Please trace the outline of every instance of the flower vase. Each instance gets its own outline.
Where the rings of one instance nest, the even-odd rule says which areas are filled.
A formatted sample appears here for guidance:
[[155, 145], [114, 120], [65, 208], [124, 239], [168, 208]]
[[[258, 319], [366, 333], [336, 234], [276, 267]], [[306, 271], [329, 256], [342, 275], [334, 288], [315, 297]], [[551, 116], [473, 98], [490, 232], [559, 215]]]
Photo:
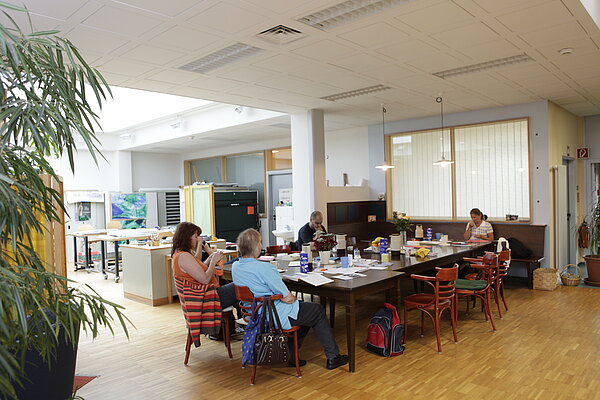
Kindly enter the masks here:
[[329, 264], [330, 257], [331, 253], [331, 251], [319, 251], [320, 260], [322, 265], [326, 265]]
[[399, 231], [400, 241], [400, 245], [402, 249], [407, 243], [407, 232], [405, 231]]

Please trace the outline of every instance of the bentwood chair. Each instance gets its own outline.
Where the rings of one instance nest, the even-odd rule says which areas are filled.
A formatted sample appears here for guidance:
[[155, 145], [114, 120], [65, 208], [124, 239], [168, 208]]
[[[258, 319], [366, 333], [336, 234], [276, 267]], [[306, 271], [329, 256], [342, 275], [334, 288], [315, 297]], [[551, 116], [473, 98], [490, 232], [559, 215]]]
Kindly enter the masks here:
[[[495, 280], [492, 286], [492, 290], [500, 318], [502, 318], [502, 314], [499, 302], [499, 298], [502, 300], [505, 310], [508, 311], [508, 309], [504, 293], [504, 279], [508, 274], [508, 270], [510, 266], [511, 254], [510, 248], [495, 253], [498, 255], [498, 272]], [[464, 278], [472, 280], [482, 279], [481, 272], [470, 274]], [[482, 263], [483, 257], [478, 257], [476, 258], [466, 258], [463, 260], [476, 263]]]
[[[457, 302], [460, 297], [465, 297], [469, 298], [473, 297], [481, 299], [486, 320], [489, 320], [495, 332], [496, 328], [490, 306], [491, 298], [490, 294], [497, 282], [498, 272], [498, 256], [492, 252], [486, 252], [482, 259], [474, 259], [470, 266], [481, 271], [481, 279], [474, 280], [460, 279], [456, 279], [456, 292]], [[458, 306], [454, 309], [458, 317]], [[467, 301], [467, 313], [469, 304]]]
[[288, 254], [292, 252], [291, 246], [287, 245], [275, 245], [273, 246], [267, 246], [266, 251], [266, 255], [274, 255], [284, 253]]
[[[218, 301], [218, 296], [215, 289], [208, 285], [194, 284], [181, 279], [175, 279], [176, 287], [188, 331], [185, 348], [185, 354], [184, 365], [188, 364], [192, 342], [196, 347], [200, 347], [200, 334], [215, 334], [214, 329], [215, 321], [220, 320], [220, 328], [223, 329], [224, 344], [227, 349], [229, 358], [233, 358], [231, 349], [230, 338], [230, 320], [233, 316], [233, 307], [228, 307], [219, 311], [214, 311], [215, 299]], [[213, 325], [212, 331], [206, 331], [208, 323]]]
[[[240, 303], [240, 307], [243, 317], [249, 320], [262, 306], [263, 297], [254, 297], [254, 295], [248, 287], [235, 285], [236, 298]], [[285, 329], [281, 331], [289, 336], [288, 337], [293, 338], [294, 342], [294, 356], [296, 372], [298, 378], [302, 377], [299, 358], [298, 337], [299, 326], [292, 326], [291, 329]], [[256, 365], [252, 365], [252, 372], [250, 382], [251, 386], [255, 384], [256, 372]], [[272, 300], [282, 299], [283, 295], [275, 295], [271, 296]], [[253, 299], [257, 305], [255, 309], [252, 309]]]
[[450, 314], [450, 320], [453, 332], [454, 342], [458, 342], [456, 330], [455, 293], [455, 282], [458, 276], [458, 264], [450, 268], [444, 268], [436, 267], [437, 272], [434, 277], [411, 274], [411, 278], [426, 283], [433, 289], [433, 293], [419, 293], [408, 296], [404, 298], [404, 317], [405, 325], [403, 342], [406, 343], [407, 331], [407, 313], [411, 310], [418, 309], [421, 313], [421, 336], [423, 336], [424, 315], [430, 316], [436, 336], [438, 353], [442, 352], [440, 327], [442, 311], [448, 310]]

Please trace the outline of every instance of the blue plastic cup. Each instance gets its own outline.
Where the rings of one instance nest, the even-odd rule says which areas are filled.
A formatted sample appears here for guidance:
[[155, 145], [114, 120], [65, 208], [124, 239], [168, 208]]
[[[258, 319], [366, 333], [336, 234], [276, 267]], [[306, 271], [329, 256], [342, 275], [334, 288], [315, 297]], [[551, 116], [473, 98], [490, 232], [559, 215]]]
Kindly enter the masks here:
[[348, 268], [349, 266], [349, 260], [347, 256], [345, 256], [340, 258], [341, 262], [341, 267], [344, 268]]

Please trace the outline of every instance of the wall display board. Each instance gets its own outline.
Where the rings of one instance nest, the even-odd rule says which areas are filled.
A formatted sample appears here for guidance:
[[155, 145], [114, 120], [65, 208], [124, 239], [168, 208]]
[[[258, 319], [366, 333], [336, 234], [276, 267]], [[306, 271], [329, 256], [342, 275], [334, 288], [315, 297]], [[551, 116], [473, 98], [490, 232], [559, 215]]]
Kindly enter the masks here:
[[111, 196], [111, 205], [112, 219], [117, 219], [121, 220], [126, 219], [145, 219], [147, 215], [147, 208], [146, 193], [113, 193]]

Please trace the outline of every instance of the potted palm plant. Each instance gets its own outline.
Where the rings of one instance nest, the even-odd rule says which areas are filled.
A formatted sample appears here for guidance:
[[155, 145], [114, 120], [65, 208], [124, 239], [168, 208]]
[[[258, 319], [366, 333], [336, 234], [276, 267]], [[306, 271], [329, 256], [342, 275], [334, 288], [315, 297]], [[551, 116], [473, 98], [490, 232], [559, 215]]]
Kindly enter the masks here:
[[[590, 254], [585, 256], [584, 257], [588, 274], [588, 278], [584, 279], [586, 284], [594, 286], [600, 286], [600, 201], [597, 201], [591, 213], [589, 224], [586, 224], [589, 236], [589, 244]], [[587, 234], [580, 228], [579, 235]]]
[[79, 135], [92, 155], [96, 158], [98, 141], [94, 134], [97, 118], [92, 109], [92, 101], [101, 103], [111, 91], [100, 73], [89, 66], [70, 42], [58, 36], [56, 31], [35, 32], [31, 27], [27, 32], [21, 31], [9, 13], [27, 13], [24, 9], [0, 2], [0, 8], [9, 22], [0, 24], [0, 317], [0, 398], [64, 399], [71, 396], [75, 366], [74, 362], [80, 328], [95, 337], [102, 326], [112, 328], [116, 321], [127, 332], [127, 320], [122, 313], [122, 307], [103, 299], [89, 287], [77, 285], [65, 277], [46, 271], [47, 264], [31, 238], [35, 234], [45, 235], [44, 228], [48, 222], [60, 222], [64, 207], [60, 192], [46, 185], [47, 177], [59, 180], [47, 158], [67, 156], [74, 171], [75, 134]]

